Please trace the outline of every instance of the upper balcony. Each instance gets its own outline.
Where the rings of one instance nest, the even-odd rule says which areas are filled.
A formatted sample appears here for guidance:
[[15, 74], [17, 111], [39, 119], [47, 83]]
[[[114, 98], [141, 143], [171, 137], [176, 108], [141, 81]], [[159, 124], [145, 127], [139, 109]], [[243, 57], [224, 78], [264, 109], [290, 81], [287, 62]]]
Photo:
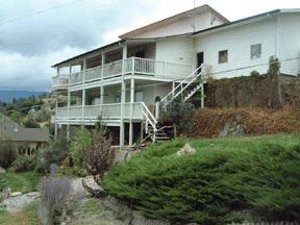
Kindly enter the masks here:
[[141, 58], [135, 57], [131, 57], [123, 60], [119, 60], [92, 68], [78, 72], [70, 74], [71, 75], [57, 76], [53, 77], [52, 82], [52, 90], [57, 90], [66, 89], [70, 86], [80, 85], [84, 83], [94, 82], [119, 77], [123, 75], [132, 75], [132, 74], [140, 76], [146, 79], [150, 77], [158, 79], [177, 80], [182, 79], [188, 75], [192, 72], [192, 65], [174, 63], [159, 61], [152, 59]]

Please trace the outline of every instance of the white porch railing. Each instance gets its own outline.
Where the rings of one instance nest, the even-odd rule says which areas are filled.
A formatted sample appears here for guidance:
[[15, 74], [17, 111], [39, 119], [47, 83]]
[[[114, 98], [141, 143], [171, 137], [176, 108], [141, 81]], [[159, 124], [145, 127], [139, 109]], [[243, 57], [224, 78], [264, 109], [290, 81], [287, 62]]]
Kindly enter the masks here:
[[[56, 109], [56, 120], [63, 121], [78, 121], [93, 120], [97, 120], [100, 115], [103, 120], [121, 120], [121, 111], [122, 103], [114, 103], [112, 104], [103, 104], [93, 105], [79, 106], [61, 107]], [[145, 121], [155, 127], [156, 121], [146, 105], [142, 102], [136, 102], [132, 103], [124, 103], [124, 115], [123, 119], [145, 120]], [[132, 112], [130, 109], [132, 104]]]
[[54, 90], [63, 89], [67, 89], [69, 82], [69, 76], [67, 75], [59, 75], [61, 76], [56, 76], [52, 78], [52, 89]]
[[[124, 74], [130, 74], [145, 75], [163, 78], [174, 79], [183, 79], [186, 75], [191, 73], [192, 69], [192, 65], [172, 63], [168, 62], [159, 61], [152, 59], [139, 58], [135, 57], [130, 57], [132, 58], [125, 59], [125, 69]], [[92, 81], [110, 77], [114, 77], [122, 75], [122, 70], [123, 60], [119, 60], [110, 63], [83, 71], [71, 74], [71, 75], [66, 77], [70, 78], [66, 85], [70, 84], [71, 85], [79, 84], [83, 82], [92, 82]], [[53, 77], [53, 85], [56, 81], [59, 77]]]

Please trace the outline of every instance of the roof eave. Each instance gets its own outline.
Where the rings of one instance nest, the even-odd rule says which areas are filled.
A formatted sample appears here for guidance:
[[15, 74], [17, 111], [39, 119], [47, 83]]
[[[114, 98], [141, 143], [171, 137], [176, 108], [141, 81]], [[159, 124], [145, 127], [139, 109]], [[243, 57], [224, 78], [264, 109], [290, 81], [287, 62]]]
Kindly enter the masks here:
[[210, 31], [216, 31], [223, 28], [225, 29], [235, 25], [241, 25], [247, 23], [253, 22], [259, 20], [272, 16], [276, 15], [282, 12], [281, 11], [280, 9], [279, 9], [278, 9], [264, 13], [252, 16], [238, 20], [228, 23], [223, 24], [218, 26], [213, 27], [199, 31], [193, 33], [194, 36], [200, 35]]
[[83, 57], [94, 53], [98, 51], [102, 51], [111, 47], [120, 45], [124, 43], [126, 41], [124, 40], [121, 40], [114, 42], [110, 44], [106, 45], [100, 47], [83, 53], [67, 59], [58, 63], [55, 64], [50, 67], [54, 68], [70, 62], [73, 61], [78, 60]]

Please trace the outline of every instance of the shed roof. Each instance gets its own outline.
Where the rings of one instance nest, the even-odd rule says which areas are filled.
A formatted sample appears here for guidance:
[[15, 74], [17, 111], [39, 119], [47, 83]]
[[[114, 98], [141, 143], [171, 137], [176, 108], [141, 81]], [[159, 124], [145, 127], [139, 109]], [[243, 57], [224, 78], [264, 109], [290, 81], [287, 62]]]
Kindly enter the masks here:
[[14, 122], [2, 114], [0, 114], [0, 139], [7, 139], [18, 142], [47, 142], [51, 139], [50, 138], [49, 130], [45, 128], [25, 128]]

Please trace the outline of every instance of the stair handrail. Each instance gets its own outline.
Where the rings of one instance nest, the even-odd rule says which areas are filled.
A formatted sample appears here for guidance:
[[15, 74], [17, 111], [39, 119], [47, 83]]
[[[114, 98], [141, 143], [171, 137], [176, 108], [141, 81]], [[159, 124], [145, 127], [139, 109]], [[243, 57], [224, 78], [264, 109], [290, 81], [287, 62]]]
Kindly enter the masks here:
[[146, 105], [144, 102], [141, 102], [142, 107], [143, 109], [143, 113], [147, 121], [150, 123], [154, 130], [156, 130], [156, 127], [157, 121]]
[[[169, 101], [170, 96], [172, 101], [174, 99], [179, 95], [192, 83], [201, 75], [203, 74], [203, 72], [202, 68], [204, 68], [204, 64], [202, 64], [197, 68], [182, 81], [163, 98], [162, 97], [161, 102], [165, 102], [166, 105], [167, 103], [168, 105]], [[192, 78], [178, 93], [174, 95], [174, 93], [177, 89], [181, 88], [182, 85], [187, 82], [190, 78]]]
[[158, 133], [158, 132], [167, 128], [173, 128], [174, 130], [174, 134], [176, 139], [176, 128], [173, 126], [164, 126], [151, 133], [146, 136], [138, 145], [134, 147], [134, 150], [141, 148], [142, 146], [145, 142], [147, 140]]

